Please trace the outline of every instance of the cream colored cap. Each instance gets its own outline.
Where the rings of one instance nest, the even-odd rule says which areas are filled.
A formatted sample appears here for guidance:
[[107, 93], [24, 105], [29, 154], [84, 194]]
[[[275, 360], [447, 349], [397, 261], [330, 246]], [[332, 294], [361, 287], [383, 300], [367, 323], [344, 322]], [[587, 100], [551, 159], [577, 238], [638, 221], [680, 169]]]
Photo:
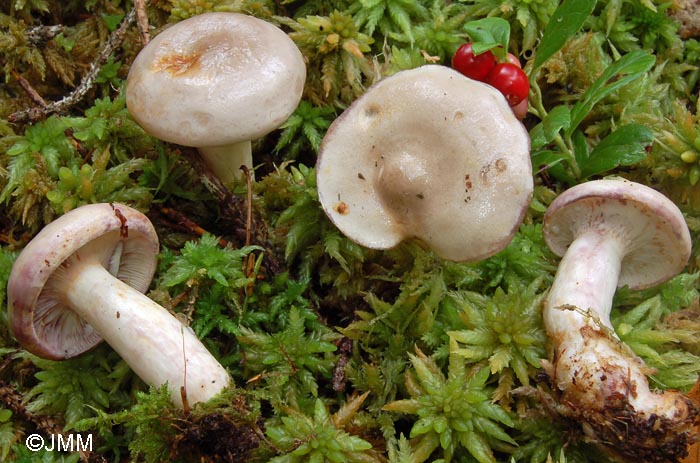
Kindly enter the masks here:
[[366, 247], [380, 249], [392, 248], [404, 239], [418, 238], [444, 258], [457, 261], [476, 261], [492, 255], [507, 246], [520, 224], [532, 198], [533, 183], [528, 134], [500, 93], [486, 84], [472, 80], [445, 66], [428, 65], [414, 69], [399, 72], [373, 85], [331, 125], [322, 143], [317, 165], [318, 194], [323, 208], [333, 223], [349, 238]]
[[126, 89], [127, 106], [134, 119], [151, 135], [166, 141], [192, 147], [220, 146], [259, 138], [280, 126], [296, 108], [301, 98], [306, 76], [306, 68], [302, 54], [286, 33], [271, 23], [244, 14], [219, 12], [198, 15], [174, 24], [153, 38], [136, 57], [130, 69]]

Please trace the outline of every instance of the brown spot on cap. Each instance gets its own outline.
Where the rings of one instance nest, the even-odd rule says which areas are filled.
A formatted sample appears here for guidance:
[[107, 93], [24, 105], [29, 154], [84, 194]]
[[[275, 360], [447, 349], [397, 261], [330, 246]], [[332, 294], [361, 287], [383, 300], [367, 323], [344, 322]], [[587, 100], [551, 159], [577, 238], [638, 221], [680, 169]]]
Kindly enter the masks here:
[[335, 211], [342, 215], [346, 215], [349, 211], [348, 205], [344, 202], [341, 201], [334, 206]]
[[501, 158], [495, 162], [495, 166], [498, 173], [501, 173], [507, 170], [507, 163], [508, 162]]
[[191, 54], [187, 55], [183, 54], [168, 54], [161, 57], [152, 65], [155, 72], [163, 71], [168, 72], [174, 75], [182, 75], [191, 70], [196, 70], [199, 65], [201, 55], [197, 54]]

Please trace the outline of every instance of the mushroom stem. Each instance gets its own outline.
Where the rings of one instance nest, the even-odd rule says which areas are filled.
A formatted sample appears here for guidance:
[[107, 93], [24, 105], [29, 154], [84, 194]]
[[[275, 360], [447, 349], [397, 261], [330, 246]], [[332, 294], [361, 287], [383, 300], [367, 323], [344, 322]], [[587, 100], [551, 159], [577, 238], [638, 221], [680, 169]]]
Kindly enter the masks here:
[[198, 148], [201, 157], [209, 168], [224, 184], [228, 185], [241, 179], [244, 175], [241, 166], [246, 166], [253, 176], [253, 162], [251, 141], [242, 141], [242, 142], [219, 146], [207, 146]]
[[[609, 317], [614, 294], [616, 290], [621, 267], [624, 245], [620, 240], [610, 234], [602, 233], [598, 230], [589, 230], [578, 235], [569, 247], [561, 261], [547, 300], [547, 309], [544, 313], [545, 325], [549, 334], [555, 339], [576, 335], [574, 327], [590, 326], [594, 329], [606, 328], [613, 330]], [[577, 307], [580, 310], [568, 310], [563, 307]]]
[[650, 443], [664, 451], [673, 445], [679, 433], [686, 430], [694, 415], [694, 410], [685, 396], [677, 391], [651, 392], [646, 376], [654, 371], [617, 338], [610, 320], [610, 313], [623, 259], [628, 251], [627, 240], [619, 231], [607, 230], [602, 226], [581, 229], [574, 233], [574, 238], [562, 259], [549, 294], [545, 302], [543, 316], [546, 329], [553, 345], [553, 364], [547, 366], [556, 387], [563, 395], [561, 402], [570, 406], [574, 414], [586, 422], [585, 431], [604, 442], [617, 442], [622, 436], [616, 428], [621, 422], [625, 426], [629, 448], [619, 441], [621, 452], [639, 452]]
[[129, 365], [140, 378], [150, 385], [161, 386], [166, 383], [174, 404], [182, 408], [181, 386], [185, 386], [188, 403], [192, 404], [210, 399], [229, 384], [229, 375], [193, 333], [165, 309], [137, 290], [116, 278], [97, 261], [78, 265], [73, 262], [70, 282], [63, 291], [66, 304], [92, 326]]

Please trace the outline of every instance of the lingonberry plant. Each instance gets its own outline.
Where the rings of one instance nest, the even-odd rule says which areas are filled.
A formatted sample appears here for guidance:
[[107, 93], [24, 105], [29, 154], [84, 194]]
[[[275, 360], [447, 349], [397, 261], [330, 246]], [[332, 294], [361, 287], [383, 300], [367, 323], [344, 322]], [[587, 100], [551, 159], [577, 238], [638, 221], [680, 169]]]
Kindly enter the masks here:
[[452, 67], [456, 70], [468, 77], [477, 80], [484, 81], [489, 74], [497, 64], [496, 56], [489, 50], [485, 51], [477, 56], [473, 49], [473, 43], [469, 42], [460, 46], [453, 56], [451, 62]]
[[473, 41], [462, 44], [452, 56], [451, 64], [453, 68], [469, 78], [487, 83], [500, 91], [504, 96], [511, 107], [515, 107], [527, 99], [530, 87], [528, 77], [522, 69], [518, 58], [507, 51], [510, 35], [510, 26], [506, 21], [499, 18], [487, 18], [468, 23], [464, 26]]

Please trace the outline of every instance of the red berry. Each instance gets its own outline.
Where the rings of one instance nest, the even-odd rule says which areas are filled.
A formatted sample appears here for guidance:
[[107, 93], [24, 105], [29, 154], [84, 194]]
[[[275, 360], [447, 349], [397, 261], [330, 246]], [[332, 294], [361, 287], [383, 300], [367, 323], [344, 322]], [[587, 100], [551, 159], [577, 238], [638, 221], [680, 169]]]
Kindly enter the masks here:
[[497, 61], [491, 50], [475, 55], [472, 48], [472, 43], [465, 43], [459, 47], [453, 56], [452, 61], [452, 68], [466, 76], [475, 80], [483, 81], [489, 73], [497, 64]]
[[507, 54], [506, 62], [509, 62], [515, 65], [520, 68], [522, 68], [520, 61], [514, 54], [510, 53]]
[[527, 98], [529, 91], [529, 84], [528, 77], [520, 67], [510, 62], [497, 64], [489, 73], [484, 81], [497, 89], [504, 95], [510, 106], [514, 106]]

